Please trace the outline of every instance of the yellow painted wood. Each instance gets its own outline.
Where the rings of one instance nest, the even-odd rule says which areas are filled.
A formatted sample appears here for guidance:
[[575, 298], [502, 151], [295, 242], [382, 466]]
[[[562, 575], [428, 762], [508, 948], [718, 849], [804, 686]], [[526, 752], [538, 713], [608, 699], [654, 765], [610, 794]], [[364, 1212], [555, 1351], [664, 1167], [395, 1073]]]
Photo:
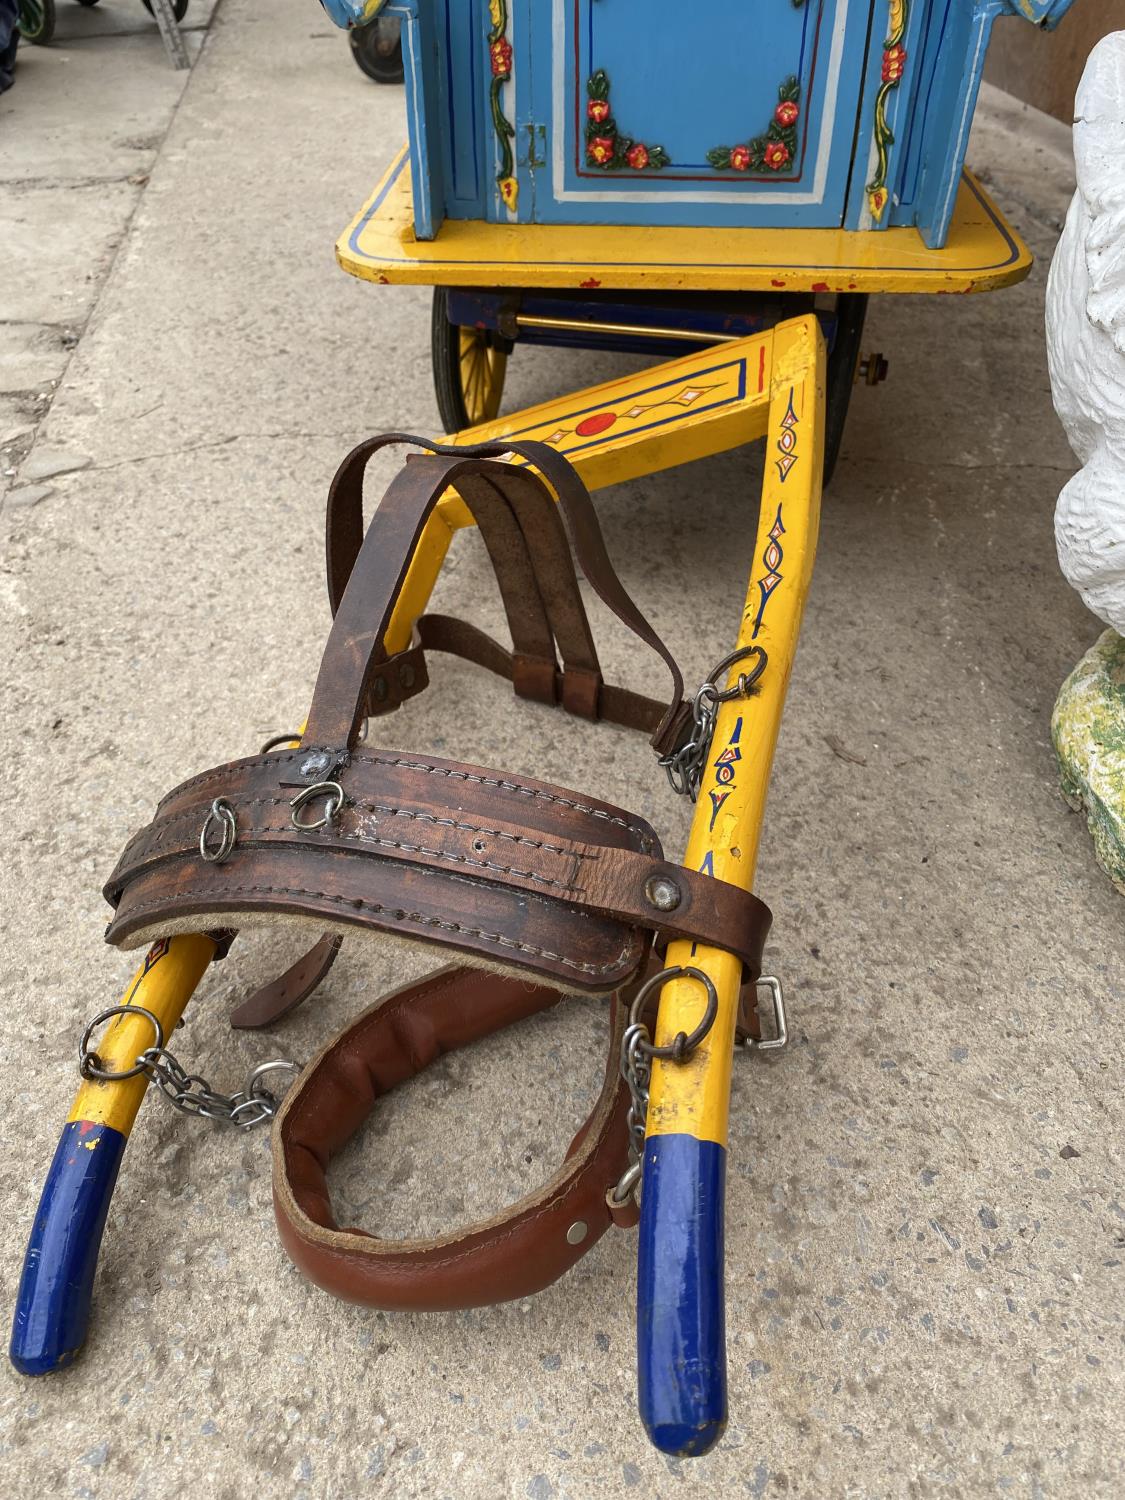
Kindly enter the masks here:
[[[410, 563], [404, 583], [394, 607], [391, 620], [384, 637], [385, 647], [390, 654], [407, 649], [410, 644], [415, 621], [424, 613], [453, 538], [453, 530], [445, 514], [440, 514], [440, 510], [430, 516]], [[465, 524], [472, 524], [472, 519], [460, 499], [454, 503], [465, 516]], [[451, 509], [453, 498], [440, 503]]]
[[433, 241], [416, 240], [413, 229], [409, 165], [405, 147], [336, 246], [338, 262], [351, 275], [378, 283], [497, 287], [918, 293], [987, 291], [1023, 280], [1031, 269], [1032, 254], [973, 175], [964, 173], [946, 247], [929, 249], [915, 228], [898, 227], [879, 232], [824, 229], [699, 229], [674, 227], [522, 225], [446, 220]]
[[[704, 349], [473, 428], [442, 441], [461, 445], [514, 438], [546, 442], [570, 459], [589, 489], [595, 490], [747, 444], [765, 435], [770, 400], [769, 371], [775, 331]], [[441, 500], [417, 549], [384, 642], [391, 652], [407, 647], [413, 624], [427, 604], [455, 530], [473, 524], [470, 512], [454, 493]]]
[[[152, 1012], [162, 1023], [166, 1045], [196, 987], [213, 958], [216, 947], [214, 940], [204, 935], [188, 935], [162, 940], [152, 946], [132, 979], [119, 1004], [140, 1006]], [[67, 1120], [103, 1123], [128, 1137], [149, 1082], [144, 1074], [120, 1082], [83, 1081]], [[121, 1072], [132, 1066], [140, 1054], [156, 1042], [151, 1024], [142, 1016], [118, 1016], [109, 1023], [95, 1046], [104, 1068]]]
[[[763, 494], [754, 555], [737, 647], [762, 646], [769, 657], [756, 697], [726, 702], [720, 709], [684, 861], [688, 867], [751, 890], [771, 768], [815, 555], [819, 521], [823, 456], [825, 350], [816, 318], [809, 316], [778, 325], [775, 329]], [[653, 1061], [647, 1135], [682, 1133], [726, 1145], [731, 1071], [741, 975], [740, 961], [722, 950], [679, 940], [669, 945], [666, 966], [692, 965], [709, 974], [719, 993], [719, 1015], [707, 1038], [683, 1064]], [[679, 1031], [692, 1032], [704, 1012], [705, 990], [696, 979], [670, 980], [662, 992], [656, 1031], [656, 1043], [666, 1046]]]

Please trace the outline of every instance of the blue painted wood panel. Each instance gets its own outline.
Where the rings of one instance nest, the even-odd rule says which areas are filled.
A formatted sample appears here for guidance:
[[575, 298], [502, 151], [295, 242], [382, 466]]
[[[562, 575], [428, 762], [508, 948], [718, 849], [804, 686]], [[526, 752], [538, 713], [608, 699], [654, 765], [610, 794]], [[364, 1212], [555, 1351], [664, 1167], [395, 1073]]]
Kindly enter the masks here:
[[435, 26], [437, 45], [436, 73], [439, 92], [440, 146], [442, 154], [445, 216], [468, 219], [484, 217], [486, 179], [484, 101], [480, 84], [481, 58], [487, 25], [482, 19], [482, 0], [437, 0]]
[[[535, 170], [533, 217], [542, 222], [787, 225], [838, 226], [843, 219], [873, 0], [764, 0], [750, 7], [741, 0], [710, 0], [707, 6], [689, 8], [673, 0], [523, 0], [516, 19], [532, 29], [532, 117], [545, 128], [548, 162]], [[610, 123], [592, 142], [626, 140], [645, 149], [651, 165], [618, 151], [609, 171], [600, 167], [591, 150], [588, 80], [604, 72]], [[725, 167], [717, 167], [708, 155], [720, 148], [742, 148]], [[668, 164], [653, 170], [657, 147], [666, 155]], [[780, 141], [770, 125], [787, 126], [790, 133]], [[774, 150], [766, 164], [756, 141]]]
[[884, 228], [916, 223], [929, 245], [945, 243], [992, 21], [1010, 11], [1046, 28], [1058, 23], [1072, 0], [712, 0], [692, 8], [677, 0], [390, 0], [385, 14], [403, 16], [416, 231], [422, 239], [436, 234], [444, 217], [502, 222], [663, 224], [713, 226]]

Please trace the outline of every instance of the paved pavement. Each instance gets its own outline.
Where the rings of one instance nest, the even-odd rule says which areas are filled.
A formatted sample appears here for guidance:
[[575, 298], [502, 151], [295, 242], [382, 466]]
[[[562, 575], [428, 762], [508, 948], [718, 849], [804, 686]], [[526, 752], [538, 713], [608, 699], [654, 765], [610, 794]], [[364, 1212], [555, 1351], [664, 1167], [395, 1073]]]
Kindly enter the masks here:
[[[300, 1281], [272, 1232], [265, 1138], [232, 1137], [146, 1102], [110, 1213], [89, 1348], [70, 1372], [36, 1383], [0, 1374], [0, 1492], [11, 1497], [550, 1496], [1114, 1496], [1122, 1491], [1122, 1011], [1121, 904], [1056, 790], [1047, 721], [1056, 688], [1097, 630], [1057, 573], [1050, 525], [1055, 495], [1074, 464], [1051, 412], [1041, 330], [1043, 262], [1025, 286], [974, 299], [886, 299], [872, 310], [870, 341], [892, 359], [888, 385], [858, 393], [832, 495], [767, 818], [759, 887], [777, 914], [769, 961], [789, 984], [797, 1040], [786, 1058], [738, 1065], [727, 1227], [732, 1426], [720, 1450], [698, 1463], [669, 1463], [648, 1450], [633, 1413], [633, 1242], [613, 1236], [538, 1300], [460, 1315], [396, 1317], [337, 1304]], [[102, 946], [101, 878], [162, 791], [192, 770], [243, 752], [302, 717], [327, 624], [319, 540], [326, 482], [345, 448], [377, 427], [433, 428], [425, 293], [358, 285], [334, 269], [332, 241], [402, 136], [401, 95], [366, 83], [312, 0], [222, 0], [190, 76], [173, 74], [139, 4], [105, 0], [96, 12], [62, 9], [73, 42], [23, 58], [17, 87], [0, 102], [0, 366], [7, 491], [0, 512], [5, 820], [0, 1197], [6, 1228], [0, 1303], [9, 1308], [38, 1191], [75, 1083], [73, 1049], [84, 1019], [116, 997], [130, 964]], [[369, 1228], [401, 1235], [491, 1211], [551, 1169], [596, 1083], [600, 1009], [579, 1001], [442, 1066], [390, 1103], [341, 1163], [334, 1185], [343, 1212]], [[727, 649], [748, 567], [760, 456], [744, 451], [606, 493], [599, 501], [612, 555], [695, 673]], [[392, 725], [404, 742], [585, 786], [650, 817], [676, 848], [687, 826], [639, 747], [611, 728], [589, 733], [440, 664], [430, 693]], [[278, 957], [249, 941], [207, 980], [175, 1042], [184, 1059], [228, 1086], [277, 1048], [297, 1057], [402, 973], [402, 957], [345, 955], [324, 992], [272, 1041], [228, 1033], [226, 1010]], [[1069, 170], [1030, 118], [990, 98], [971, 153], [1041, 256], [1049, 255], [1069, 193]], [[622, 368], [617, 358], [530, 353], [512, 361], [510, 401], [521, 405]], [[441, 605], [494, 626], [498, 615], [478, 549], [465, 537], [440, 585]], [[646, 686], [632, 647], [599, 613], [612, 675]]]

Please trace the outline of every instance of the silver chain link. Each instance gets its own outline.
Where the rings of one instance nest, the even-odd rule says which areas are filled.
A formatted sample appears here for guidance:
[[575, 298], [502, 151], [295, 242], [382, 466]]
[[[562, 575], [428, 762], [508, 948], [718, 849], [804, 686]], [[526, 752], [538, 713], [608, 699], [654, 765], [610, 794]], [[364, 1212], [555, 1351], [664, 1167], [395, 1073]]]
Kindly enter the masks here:
[[[249, 1073], [242, 1090], [229, 1094], [218, 1093], [202, 1075], [190, 1074], [165, 1046], [163, 1029], [158, 1019], [151, 1011], [137, 1005], [120, 1005], [101, 1012], [86, 1028], [79, 1047], [79, 1071], [84, 1078], [102, 1081], [119, 1081], [145, 1074], [174, 1106], [183, 1113], [218, 1120], [246, 1130], [273, 1118], [280, 1106], [280, 1100], [261, 1081], [274, 1071], [300, 1072], [300, 1065], [284, 1059], [275, 1059], [256, 1065]], [[141, 1015], [153, 1026], [155, 1044], [139, 1054], [131, 1068], [117, 1071], [105, 1069], [98, 1055], [89, 1045], [94, 1028], [118, 1015]]]
[[[672, 789], [678, 795], [687, 795], [693, 803], [697, 800], [715, 727], [719, 705], [724, 702], [751, 695], [755, 685], [768, 665], [767, 653], [760, 647], [748, 647], [733, 653], [717, 665], [697, 691], [692, 702], [692, 727], [686, 740], [675, 750], [659, 759], [659, 764], [665, 769]], [[737, 663], [752, 656], [757, 659], [749, 672], [741, 672], [734, 687], [723, 690], [718, 685], [719, 679]]]
[[175, 1108], [184, 1113], [221, 1121], [246, 1130], [271, 1120], [280, 1106], [280, 1099], [264, 1086], [262, 1079], [270, 1073], [283, 1070], [295, 1074], [300, 1071], [298, 1065], [283, 1059], [274, 1059], [258, 1065], [250, 1071], [242, 1090], [228, 1095], [215, 1091], [207, 1080], [199, 1075], [189, 1074], [171, 1052], [161, 1046], [147, 1049], [138, 1059], [148, 1076]]
[[[630, 1008], [629, 1019], [622, 1038], [619, 1068], [630, 1094], [630, 1104], [627, 1115], [629, 1166], [608, 1196], [614, 1203], [623, 1204], [639, 1190], [646, 1130], [652, 1057], [683, 1062], [708, 1034], [717, 1015], [718, 997], [713, 981], [702, 970], [688, 966], [664, 969], [648, 980], [638, 992]], [[649, 1028], [642, 1017], [651, 995], [674, 978], [694, 978], [704, 985], [707, 996], [706, 1009], [700, 1022], [690, 1035], [681, 1031], [668, 1046], [654, 1046]]]
[[[626, 1118], [628, 1137], [629, 1165], [608, 1195], [610, 1202], [621, 1206], [632, 1197], [638, 1197], [640, 1190], [651, 1077], [651, 1060], [655, 1056], [676, 1061], [684, 1061], [712, 1028], [717, 1010], [717, 995], [710, 979], [699, 968], [688, 967], [667, 969], [656, 975], [644, 985], [631, 1006], [629, 1020], [622, 1037], [619, 1072], [629, 1088], [630, 1104]], [[648, 997], [668, 979], [690, 977], [701, 980], [708, 989], [708, 1004], [703, 1018], [691, 1035], [680, 1032], [667, 1047], [653, 1046], [649, 1029], [641, 1018]], [[745, 1048], [763, 1051], [783, 1050], [789, 1043], [789, 1031], [781, 983], [775, 976], [760, 976], [756, 984], [769, 990], [771, 1001], [775, 1036], [764, 1039], [746, 1038]]]

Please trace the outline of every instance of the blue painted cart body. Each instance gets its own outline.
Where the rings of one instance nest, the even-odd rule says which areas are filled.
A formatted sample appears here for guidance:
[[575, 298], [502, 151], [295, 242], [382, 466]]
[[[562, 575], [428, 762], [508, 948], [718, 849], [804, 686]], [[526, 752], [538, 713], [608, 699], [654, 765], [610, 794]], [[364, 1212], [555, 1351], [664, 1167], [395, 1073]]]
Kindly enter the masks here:
[[[502, 222], [881, 229], [914, 224], [932, 248], [945, 243], [993, 20], [1014, 13], [1044, 28], [1056, 25], [1073, 0], [759, 0], [709, 0], [706, 6], [686, 7], [678, 0], [392, 0], [380, 13], [403, 18], [417, 235], [431, 239], [445, 218]], [[336, 20], [362, 19], [372, 0], [324, 0]]]

